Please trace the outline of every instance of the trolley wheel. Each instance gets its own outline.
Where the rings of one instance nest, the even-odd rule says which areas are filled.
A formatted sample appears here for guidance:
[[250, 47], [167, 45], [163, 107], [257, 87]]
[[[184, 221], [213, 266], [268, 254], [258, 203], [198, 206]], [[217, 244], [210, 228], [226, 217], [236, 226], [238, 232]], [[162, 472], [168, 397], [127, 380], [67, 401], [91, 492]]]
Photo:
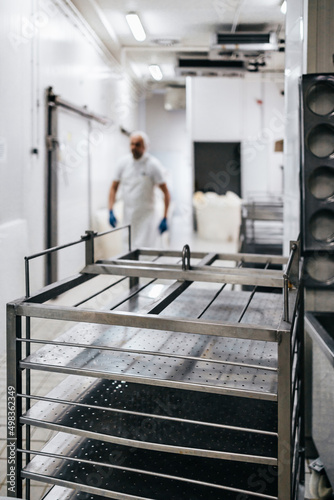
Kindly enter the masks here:
[[327, 477], [324, 473], [320, 473], [314, 470], [312, 470], [311, 474], [310, 483], [309, 487], [311, 496], [315, 499], [320, 500], [326, 500], [332, 498], [333, 490], [331, 487]]

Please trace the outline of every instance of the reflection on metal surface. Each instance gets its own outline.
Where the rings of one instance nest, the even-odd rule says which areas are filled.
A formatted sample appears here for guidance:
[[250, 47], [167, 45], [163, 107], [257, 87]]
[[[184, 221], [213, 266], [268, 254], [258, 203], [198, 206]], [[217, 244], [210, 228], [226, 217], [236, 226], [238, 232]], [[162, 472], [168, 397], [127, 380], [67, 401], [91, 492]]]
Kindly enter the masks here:
[[334, 488], [334, 460], [333, 456], [334, 442], [334, 427], [333, 423], [334, 401], [334, 312], [320, 313], [307, 312], [306, 316], [306, 330], [312, 339], [312, 436], [319, 455], [332, 486]]

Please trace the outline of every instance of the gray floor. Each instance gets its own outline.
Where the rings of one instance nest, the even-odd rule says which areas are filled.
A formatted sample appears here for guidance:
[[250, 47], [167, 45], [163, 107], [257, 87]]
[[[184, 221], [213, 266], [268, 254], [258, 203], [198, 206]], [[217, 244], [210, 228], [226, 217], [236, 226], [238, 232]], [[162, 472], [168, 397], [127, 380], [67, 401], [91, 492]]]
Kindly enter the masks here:
[[[6, 425], [6, 359], [4, 354], [0, 359], [0, 454], [0, 497], [6, 497], [7, 492], [6, 487]], [[200, 240], [191, 234], [185, 235], [180, 227], [180, 233], [173, 233], [170, 243], [170, 248], [182, 248], [183, 243], [189, 243], [192, 250], [206, 251], [235, 252], [238, 250], [235, 244]], [[33, 383], [39, 393], [46, 393], [54, 387], [56, 374], [40, 372], [36, 372]], [[41, 447], [52, 435], [53, 431], [35, 428], [33, 432], [34, 446], [40, 444]], [[31, 482], [31, 500], [40, 500], [49, 487], [41, 483]], [[305, 495], [302, 490], [300, 500], [311, 498], [308, 492], [309, 470], [306, 463], [306, 482]], [[182, 241], [181, 247], [178, 243]]]

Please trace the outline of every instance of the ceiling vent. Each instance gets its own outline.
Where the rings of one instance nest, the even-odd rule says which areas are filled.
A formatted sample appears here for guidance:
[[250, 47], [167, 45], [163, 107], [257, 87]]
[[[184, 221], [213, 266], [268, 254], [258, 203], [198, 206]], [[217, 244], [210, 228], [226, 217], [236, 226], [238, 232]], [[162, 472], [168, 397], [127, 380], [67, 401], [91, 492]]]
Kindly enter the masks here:
[[166, 88], [164, 103], [164, 107], [166, 111], [170, 111], [182, 109], [186, 109], [186, 91], [185, 86], [170, 86]]
[[211, 46], [211, 50], [219, 52], [228, 50], [239, 51], [274, 51], [278, 50], [278, 42], [276, 33], [272, 32], [267, 33], [257, 32], [223, 32], [214, 34], [213, 42]]
[[224, 76], [226, 75], [231, 76], [231, 74], [238, 76], [246, 71], [246, 66], [244, 61], [235, 59], [221, 60], [223, 59], [215, 60], [209, 59], [206, 57], [186, 57], [178, 59], [178, 65], [176, 68], [176, 74], [179, 76]]

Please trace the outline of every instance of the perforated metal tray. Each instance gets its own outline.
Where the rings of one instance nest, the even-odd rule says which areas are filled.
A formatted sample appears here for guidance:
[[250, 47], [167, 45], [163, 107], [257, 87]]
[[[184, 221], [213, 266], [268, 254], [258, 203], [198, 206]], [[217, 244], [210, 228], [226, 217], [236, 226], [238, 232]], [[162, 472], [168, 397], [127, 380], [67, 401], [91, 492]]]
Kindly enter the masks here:
[[260, 477], [259, 465], [242, 463], [168, 454], [119, 446], [74, 436], [58, 435], [43, 448], [44, 457], [37, 455], [23, 471], [24, 477], [57, 484], [64, 487], [75, 488], [79, 487], [81, 491], [106, 498], [134, 499], [139, 498], [163, 500], [169, 499], [211, 499], [238, 500], [242, 495], [252, 500], [260, 498], [277, 499], [277, 480], [274, 467], [261, 466], [261, 474], [271, 478], [264, 486], [259, 495], [259, 484], [255, 479]]
[[195, 392], [159, 388], [106, 380], [85, 379], [81, 382], [80, 377], [70, 377], [65, 380], [43, 400], [37, 402], [21, 419], [21, 423], [29, 424], [102, 440], [141, 448], [215, 458], [231, 458], [235, 460], [276, 464], [277, 446], [277, 405], [272, 402], [235, 397], [222, 397]]
[[[277, 343], [220, 337], [114, 326], [80, 324], [58, 338], [52, 346], [46, 345], [20, 363], [22, 368], [40, 369], [89, 376], [94, 376], [162, 386], [228, 394], [236, 393], [275, 401], [277, 397]], [[280, 316], [277, 312], [277, 303], [282, 296], [273, 294], [260, 294], [247, 310], [247, 318], [243, 317], [242, 321], [254, 319], [253, 326], [260, 322], [267, 323], [269, 327], [277, 328]], [[244, 308], [249, 296], [248, 292], [227, 292], [218, 297], [224, 301], [224, 305], [214, 302], [202, 315], [214, 321], [218, 316], [221, 321], [240, 313]], [[182, 296], [167, 308], [165, 314], [178, 316], [182, 307], [183, 315], [192, 318], [199, 310], [199, 301], [207, 304], [207, 296], [194, 297], [190, 293]]]
[[66, 487], [54, 486], [45, 495], [42, 500], [102, 500], [106, 498], [99, 495], [93, 495], [89, 493], [74, 490]]

